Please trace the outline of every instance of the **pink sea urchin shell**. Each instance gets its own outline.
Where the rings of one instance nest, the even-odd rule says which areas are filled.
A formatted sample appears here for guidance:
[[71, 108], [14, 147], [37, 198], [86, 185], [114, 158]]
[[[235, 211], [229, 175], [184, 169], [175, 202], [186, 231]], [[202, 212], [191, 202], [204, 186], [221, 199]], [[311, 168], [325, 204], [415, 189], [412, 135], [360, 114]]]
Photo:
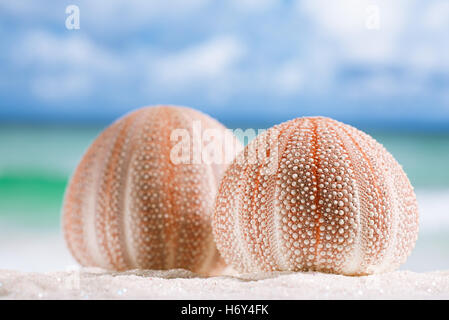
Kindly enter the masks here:
[[[385, 148], [368, 135], [350, 126], [328, 118], [315, 117], [294, 119], [274, 127], [257, 137], [237, 157], [225, 173], [218, 193], [213, 221], [214, 234], [217, 245], [225, 261], [241, 272], [270, 271], [274, 270], [291, 271], [311, 270], [350, 275], [362, 275], [393, 270], [406, 260], [414, 246], [418, 233], [418, 214], [416, 198], [412, 187], [402, 168]], [[269, 161], [251, 163], [247, 160], [255, 153], [267, 155]], [[266, 170], [275, 163], [275, 170]]]
[[224, 126], [208, 116], [189, 108], [168, 106], [142, 108], [123, 117], [102, 132], [89, 148], [77, 168], [67, 188], [63, 212], [63, 225], [66, 241], [71, 252], [78, 262], [85, 266], [96, 266], [114, 270], [135, 269], [159, 269], [182, 268], [201, 273], [208, 273], [221, 266], [222, 262], [213, 240], [211, 222], [214, 201], [219, 182], [226, 166], [225, 160], [221, 164], [189, 163], [174, 164], [170, 159], [173, 147], [177, 142], [171, 140], [171, 133], [176, 129], [187, 130], [192, 140], [192, 122], [199, 122], [203, 129], [225, 130]]

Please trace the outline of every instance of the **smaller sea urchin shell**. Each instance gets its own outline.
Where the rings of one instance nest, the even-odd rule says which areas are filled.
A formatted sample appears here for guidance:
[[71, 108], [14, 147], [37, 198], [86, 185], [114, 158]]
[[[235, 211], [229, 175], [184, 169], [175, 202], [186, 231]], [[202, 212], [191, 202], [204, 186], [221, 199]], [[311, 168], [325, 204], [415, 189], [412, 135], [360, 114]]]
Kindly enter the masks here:
[[[172, 141], [171, 136], [177, 129], [187, 133], [191, 143], [203, 143], [200, 132], [192, 133], [194, 121], [199, 123], [203, 132], [207, 129], [225, 130], [224, 126], [208, 116], [189, 108], [179, 107], [147, 107], [128, 114], [107, 128], [92, 144], [78, 166], [68, 186], [63, 209], [63, 226], [67, 243], [74, 257], [83, 265], [119, 270], [139, 268], [144, 269], [161, 269], [182, 268], [202, 273], [211, 272], [222, 264], [213, 240], [211, 226], [211, 217], [218, 184], [226, 166], [226, 160], [209, 164], [204, 162], [175, 164], [170, 157], [178, 142]], [[186, 156], [192, 155], [191, 149]]]
[[[295, 119], [273, 127], [253, 140], [228, 168], [222, 181], [217, 199], [213, 221], [214, 235], [219, 249], [226, 262], [243, 272], [282, 270], [290, 271], [311, 270], [351, 275], [360, 275], [393, 270], [405, 261], [414, 246], [418, 232], [418, 215], [416, 199], [413, 189], [402, 168], [385, 148], [368, 135], [352, 127], [328, 118], [315, 117]], [[263, 161], [258, 157], [254, 162], [254, 155], [264, 155]]]

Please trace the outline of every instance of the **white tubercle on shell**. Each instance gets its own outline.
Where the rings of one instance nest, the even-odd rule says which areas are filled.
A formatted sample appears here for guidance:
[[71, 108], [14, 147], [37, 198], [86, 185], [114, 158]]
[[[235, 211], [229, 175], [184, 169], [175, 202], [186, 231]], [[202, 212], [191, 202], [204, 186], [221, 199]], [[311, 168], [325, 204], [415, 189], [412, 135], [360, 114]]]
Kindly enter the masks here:
[[[370, 136], [350, 126], [328, 118], [314, 117], [295, 119], [273, 127], [253, 140], [228, 168], [222, 180], [216, 202], [213, 221], [214, 235], [219, 250], [226, 262], [241, 272], [271, 271], [275, 270], [290, 271], [311, 270], [348, 275], [363, 275], [394, 270], [405, 261], [413, 248], [418, 234], [418, 212], [416, 198], [412, 187], [405, 173], [390, 153]], [[266, 155], [268, 160], [252, 162], [248, 160], [255, 153]], [[268, 167], [276, 163], [274, 171]]]
[[208, 273], [219, 269], [223, 264], [213, 240], [211, 225], [213, 205], [220, 179], [226, 167], [225, 160], [220, 164], [174, 164], [170, 159], [170, 152], [177, 142], [170, 139], [173, 129], [187, 130], [191, 139], [195, 139], [192, 129], [192, 121], [199, 121], [204, 129], [213, 128], [226, 131], [224, 126], [208, 116], [190, 108], [169, 106], [142, 108], [123, 117], [102, 132], [89, 148], [77, 168], [67, 188], [63, 210], [63, 228], [69, 249], [78, 262], [85, 266], [94, 266], [115, 270], [136, 269], [163, 269], [182, 268], [201, 273]]

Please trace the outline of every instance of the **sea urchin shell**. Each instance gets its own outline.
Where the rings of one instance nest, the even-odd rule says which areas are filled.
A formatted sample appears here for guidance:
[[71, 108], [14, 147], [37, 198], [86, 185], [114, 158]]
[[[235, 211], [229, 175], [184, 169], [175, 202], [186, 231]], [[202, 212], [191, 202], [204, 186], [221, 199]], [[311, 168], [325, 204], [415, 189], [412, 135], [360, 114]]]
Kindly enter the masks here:
[[225, 160], [221, 164], [189, 163], [174, 164], [169, 155], [177, 142], [171, 140], [171, 133], [176, 129], [186, 130], [192, 138], [192, 121], [200, 122], [202, 129], [213, 128], [225, 131], [224, 126], [208, 116], [189, 108], [168, 106], [142, 108], [123, 117], [102, 132], [89, 148], [78, 166], [68, 186], [63, 209], [63, 225], [66, 241], [73, 256], [84, 266], [95, 266], [116, 270], [135, 269], [161, 269], [182, 268], [205, 274], [219, 267], [222, 262], [213, 240], [211, 225], [213, 205], [220, 179], [226, 167]]
[[[271, 128], [253, 140], [229, 167], [222, 180], [216, 203], [213, 221], [214, 235], [219, 251], [227, 262], [240, 272], [274, 271], [300, 271], [311, 270], [350, 275], [362, 275], [393, 270], [405, 261], [414, 246], [418, 232], [418, 214], [416, 198], [412, 187], [402, 168], [385, 148], [368, 135], [350, 126], [328, 118], [315, 117], [294, 119]], [[266, 160], [249, 161], [255, 155], [266, 155]]]

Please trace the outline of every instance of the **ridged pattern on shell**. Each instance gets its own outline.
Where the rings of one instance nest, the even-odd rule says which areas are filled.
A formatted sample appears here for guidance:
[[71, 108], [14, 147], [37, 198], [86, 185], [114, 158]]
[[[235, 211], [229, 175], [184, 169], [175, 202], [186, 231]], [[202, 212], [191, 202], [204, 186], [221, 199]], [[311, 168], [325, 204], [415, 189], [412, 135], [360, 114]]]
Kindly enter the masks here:
[[78, 262], [85, 266], [95, 266], [116, 270], [135, 269], [161, 269], [182, 268], [202, 273], [207, 273], [222, 266], [222, 262], [213, 240], [211, 225], [213, 205], [220, 179], [227, 164], [175, 164], [169, 160], [171, 149], [178, 142], [169, 140], [173, 129], [186, 129], [193, 140], [192, 121], [201, 121], [202, 129], [213, 128], [224, 130], [224, 126], [208, 116], [189, 108], [168, 106], [142, 108], [123, 117], [102, 132], [89, 148], [77, 168], [67, 188], [63, 210], [63, 225], [66, 241], [71, 252]]
[[[239, 271], [246, 272], [281, 270], [290, 271], [310, 270], [351, 275], [361, 275], [393, 270], [406, 260], [414, 246], [418, 233], [418, 212], [416, 198], [412, 187], [405, 173], [390, 153], [370, 136], [350, 126], [328, 118], [316, 117], [296, 119], [283, 123], [268, 130], [249, 143], [230, 166], [223, 177], [217, 198], [213, 221], [214, 235], [219, 250], [226, 262]], [[270, 162], [249, 162], [251, 153], [262, 152], [269, 156]], [[269, 163], [277, 163], [276, 171], [272, 172], [266, 171]], [[277, 145], [277, 152], [269, 149]]]

